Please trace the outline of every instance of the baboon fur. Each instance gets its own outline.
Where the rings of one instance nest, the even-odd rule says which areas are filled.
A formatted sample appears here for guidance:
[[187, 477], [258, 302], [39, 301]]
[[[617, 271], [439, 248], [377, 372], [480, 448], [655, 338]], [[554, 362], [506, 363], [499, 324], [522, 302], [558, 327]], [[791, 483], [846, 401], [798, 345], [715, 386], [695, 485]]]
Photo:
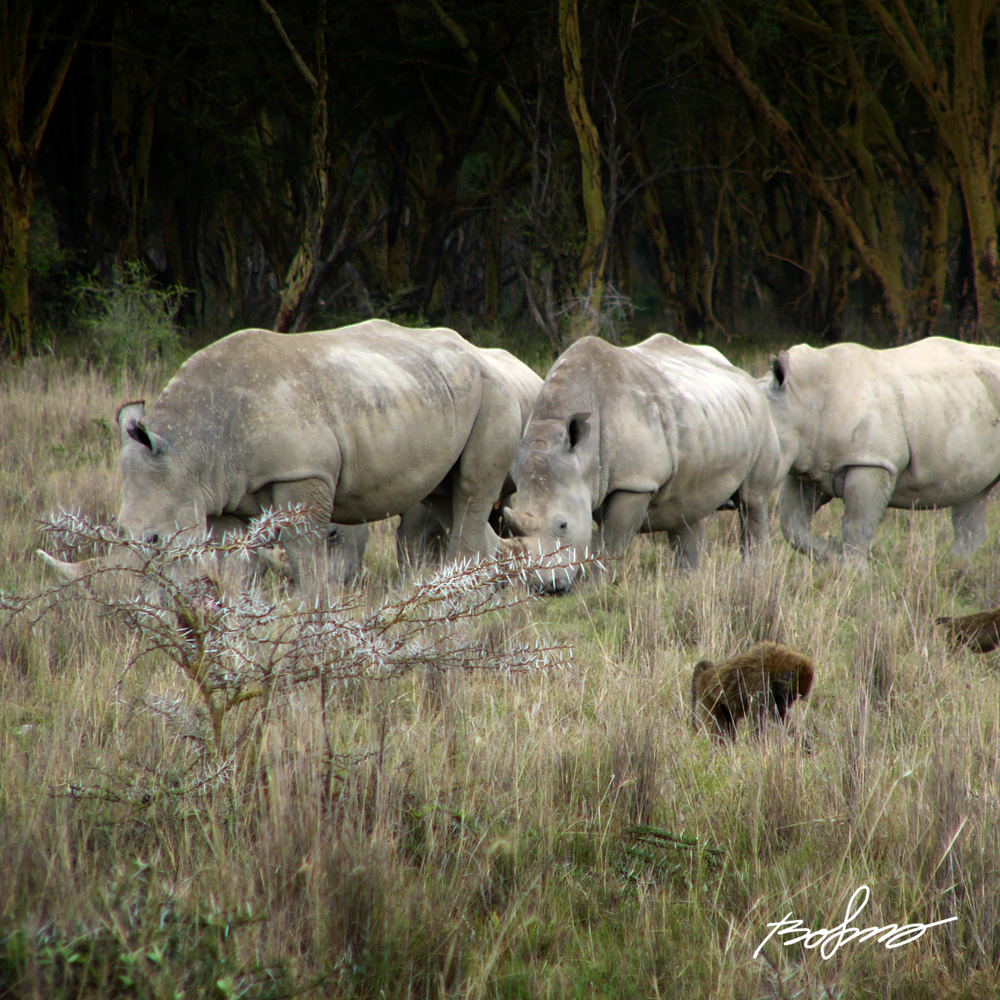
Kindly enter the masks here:
[[990, 652], [1000, 646], [1000, 608], [960, 617], [940, 617], [936, 619], [936, 624], [943, 627], [944, 632], [953, 647], [967, 646], [980, 653]]
[[694, 727], [708, 726], [718, 737], [735, 739], [738, 723], [749, 716], [754, 732], [760, 732], [767, 716], [783, 722], [789, 708], [796, 699], [807, 695], [811, 689], [814, 671], [812, 661], [806, 656], [775, 642], [762, 642], [722, 663], [716, 664], [707, 660], [700, 661], [695, 667], [692, 679], [692, 719]]

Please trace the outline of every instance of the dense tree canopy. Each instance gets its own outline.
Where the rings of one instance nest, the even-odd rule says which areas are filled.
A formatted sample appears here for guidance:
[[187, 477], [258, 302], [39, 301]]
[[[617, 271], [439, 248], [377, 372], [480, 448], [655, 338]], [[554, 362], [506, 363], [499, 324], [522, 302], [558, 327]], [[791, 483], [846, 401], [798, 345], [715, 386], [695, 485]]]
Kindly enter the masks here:
[[646, 327], [691, 336], [737, 335], [749, 310], [828, 340], [840, 338], [856, 315], [870, 338], [891, 343], [937, 331], [995, 342], [1000, 332], [1000, 13], [997, 0], [782, 0], [652, 3], [645, 0], [536, 0], [459, 4], [451, 0], [258, 0], [258, 4], [170, 0], [152, 7], [119, 0], [9, 0], [0, 13], [0, 354], [25, 355], [61, 281], [138, 262], [155, 284], [183, 286], [188, 323], [214, 333], [254, 322], [288, 330], [372, 314], [491, 322], [499, 316], [530, 318], [553, 351], [582, 332], [613, 334], [634, 311]]

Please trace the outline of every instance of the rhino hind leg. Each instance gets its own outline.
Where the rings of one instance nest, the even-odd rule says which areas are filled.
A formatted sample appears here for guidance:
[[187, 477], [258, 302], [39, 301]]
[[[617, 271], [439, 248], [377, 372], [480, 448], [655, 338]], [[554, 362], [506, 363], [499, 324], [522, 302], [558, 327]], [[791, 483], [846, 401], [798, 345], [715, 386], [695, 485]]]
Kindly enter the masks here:
[[334, 585], [350, 585], [354, 583], [361, 571], [364, 555], [370, 536], [370, 530], [367, 523], [355, 525], [332, 524], [328, 526], [327, 545], [329, 578]]
[[400, 573], [404, 574], [426, 564], [439, 563], [443, 560], [448, 547], [448, 529], [439, 517], [439, 513], [425, 503], [415, 505], [402, 513], [396, 534], [397, 561]]
[[895, 485], [895, 477], [886, 469], [874, 466], [855, 466], [847, 469], [844, 474], [843, 498], [845, 507], [841, 528], [844, 555], [863, 560], [867, 558], [875, 531], [882, 519]]
[[987, 507], [990, 491], [984, 491], [971, 499], [952, 507], [951, 516], [954, 535], [953, 543], [948, 554], [958, 558], [969, 558], [987, 541], [988, 534], [986, 519]]
[[816, 484], [789, 474], [781, 483], [778, 500], [779, 520], [783, 536], [795, 550], [815, 558], [828, 559], [835, 556], [839, 547], [827, 540], [812, 534], [811, 525], [814, 514], [833, 498]]
[[691, 571], [697, 568], [704, 545], [704, 526], [702, 520], [678, 529], [669, 529], [667, 535], [673, 549], [675, 567], [682, 571]]
[[753, 550], [765, 546], [769, 539], [767, 509], [767, 500], [759, 494], [753, 494], [744, 489], [737, 494], [736, 499], [739, 520], [741, 552], [747, 557]]

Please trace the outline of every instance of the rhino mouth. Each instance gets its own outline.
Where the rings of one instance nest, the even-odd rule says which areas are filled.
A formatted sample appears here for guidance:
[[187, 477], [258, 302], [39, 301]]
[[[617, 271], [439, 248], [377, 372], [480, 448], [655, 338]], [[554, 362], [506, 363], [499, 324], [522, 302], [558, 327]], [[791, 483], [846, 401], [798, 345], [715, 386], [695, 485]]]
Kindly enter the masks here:
[[[579, 566], [549, 565], [536, 568], [529, 573], [528, 582], [529, 589], [536, 593], [546, 596], [563, 596], [570, 592], [582, 574]], [[547, 558], [552, 559], [552, 553]]]

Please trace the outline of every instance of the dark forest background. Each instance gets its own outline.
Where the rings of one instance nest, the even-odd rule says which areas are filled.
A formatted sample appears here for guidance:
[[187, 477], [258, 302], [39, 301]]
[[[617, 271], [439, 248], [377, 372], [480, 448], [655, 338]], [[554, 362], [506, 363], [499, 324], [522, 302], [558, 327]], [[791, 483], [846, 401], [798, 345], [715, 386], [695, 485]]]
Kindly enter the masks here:
[[668, 330], [682, 337], [723, 340], [750, 330], [795, 328], [817, 342], [849, 338], [885, 345], [936, 332], [996, 343], [1000, 326], [1000, 57], [998, 0], [867, 0], [649, 3], [644, 0], [525, 0], [516, 4], [443, 0], [168, 0], [152, 5], [113, 0], [5, 0], [0, 15], [0, 355], [20, 357], [82, 337], [81, 305], [115, 289], [144, 287], [200, 341], [249, 324], [296, 331], [376, 315], [471, 329], [516, 322], [553, 353], [577, 335]]

